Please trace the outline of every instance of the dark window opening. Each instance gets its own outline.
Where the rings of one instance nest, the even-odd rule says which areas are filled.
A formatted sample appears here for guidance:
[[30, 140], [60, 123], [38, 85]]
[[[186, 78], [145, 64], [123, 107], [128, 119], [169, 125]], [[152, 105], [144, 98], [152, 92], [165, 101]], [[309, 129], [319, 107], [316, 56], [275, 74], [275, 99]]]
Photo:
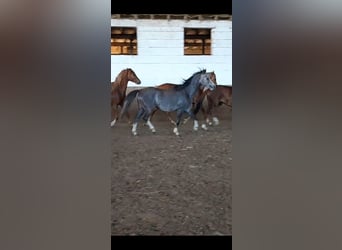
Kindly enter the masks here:
[[195, 28], [185, 28], [184, 31], [184, 55], [211, 55], [211, 29]]
[[132, 27], [111, 27], [111, 55], [137, 55], [137, 33], [136, 28]]

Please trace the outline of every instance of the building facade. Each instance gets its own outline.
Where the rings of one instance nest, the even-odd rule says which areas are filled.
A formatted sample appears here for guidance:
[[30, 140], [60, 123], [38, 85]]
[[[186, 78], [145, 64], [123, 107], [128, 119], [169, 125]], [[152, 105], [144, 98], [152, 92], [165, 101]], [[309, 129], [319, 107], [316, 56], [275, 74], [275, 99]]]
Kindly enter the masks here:
[[[144, 15], [140, 14], [119, 14], [112, 15], [111, 24], [111, 80], [113, 82], [122, 69], [129, 68], [133, 69], [142, 82], [140, 86], [155, 86], [167, 82], [181, 84], [183, 79], [190, 77], [191, 75], [201, 69], [207, 69], [207, 71], [214, 71], [216, 75], [218, 84], [232, 86], [232, 17], [229, 15], [216, 14], [198, 15], [175, 14], [155, 15], [148, 14]], [[128, 86], [136, 87], [136, 84], [130, 82]]]

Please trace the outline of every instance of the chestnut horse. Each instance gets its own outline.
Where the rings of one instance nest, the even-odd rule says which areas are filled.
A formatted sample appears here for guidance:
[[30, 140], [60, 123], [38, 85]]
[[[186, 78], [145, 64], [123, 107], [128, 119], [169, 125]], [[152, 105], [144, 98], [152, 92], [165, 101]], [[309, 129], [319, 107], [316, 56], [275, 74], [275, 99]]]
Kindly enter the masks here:
[[114, 82], [112, 82], [111, 89], [111, 102], [112, 118], [112, 122], [110, 123], [111, 127], [113, 127], [118, 119], [119, 117], [118, 106], [122, 107], [123, 104], [126, 96], [126, 93], [128, 81], [131, 81], [137, 84], [140, 84], [141, 82], [140, 80], [132, 69], [128, 68], [121, 71], [116, 78]]
[[210, 121], [210, 117], [214, 123], [214, 125], [218, 125], [219, 123], [219, 119], [215, 116], [213, 116], [212, 112], [213, 108], [220, 106], [223, 104], [231, 108], [232, 108], [232, 86], [217, 85], [215, 90], [211, 91], [206, 95], [207, 99], [208, 107], [204, 114], [205, 114], [205, 119], [209, 125], [212, 125], [212, 122]]

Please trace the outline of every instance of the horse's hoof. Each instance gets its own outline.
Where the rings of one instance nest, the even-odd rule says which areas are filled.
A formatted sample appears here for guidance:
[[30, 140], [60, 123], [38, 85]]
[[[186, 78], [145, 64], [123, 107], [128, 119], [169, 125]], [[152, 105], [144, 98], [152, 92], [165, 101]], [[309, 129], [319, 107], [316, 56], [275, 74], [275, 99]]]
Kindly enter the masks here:
[[152, 131], [151, 129], [152, 133], [156, 133], [156, 130], [154, 128]]
[[117, 120], [113, 120], [110, 124], [111, 128], [112, 127], [115, 125], [116, 121]]
[[132, 132], [133, 136], [137, 136], [137, 132]]
[[194, 131], [198, 131], [198, 127], [194, 127], [193, 129]]
[[201, 126], [203, 130], [208, 130], [207, 126], [204, 124], [201, 125]]
[[174, 131], [175, 135], [179, 136], [178, 128], [174, 128], [173, 133]]
[[214, 116], [213, 121], [215, 126], [219, 125], [219, 119], [215, 117]]

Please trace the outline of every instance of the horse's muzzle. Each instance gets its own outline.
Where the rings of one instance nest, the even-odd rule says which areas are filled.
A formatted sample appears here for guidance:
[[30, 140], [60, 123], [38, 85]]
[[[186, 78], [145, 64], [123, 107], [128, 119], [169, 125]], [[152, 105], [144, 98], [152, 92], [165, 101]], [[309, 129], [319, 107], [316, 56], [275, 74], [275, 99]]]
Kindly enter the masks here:
[[216, 85], [210, 85], [209, 87], [209, 91], [210, 90], [212, 91], [216, 89]]

